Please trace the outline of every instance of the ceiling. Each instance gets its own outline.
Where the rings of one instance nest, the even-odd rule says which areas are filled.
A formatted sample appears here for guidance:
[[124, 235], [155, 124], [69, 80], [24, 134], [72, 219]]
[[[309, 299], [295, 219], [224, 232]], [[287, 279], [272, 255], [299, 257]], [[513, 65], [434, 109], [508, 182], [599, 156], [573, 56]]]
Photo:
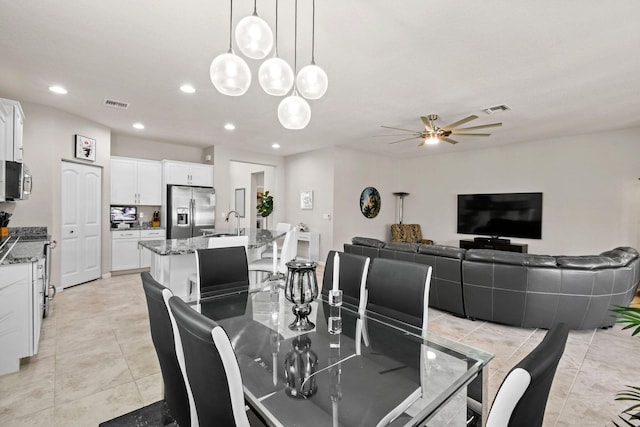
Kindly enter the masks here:
[[[489, 147], [496, 145], [640, 126], [640, 1], [599, 2], [594, 0], [534, 1], [318, 0], [316, 6], [315, 60], [329, 75], [329, 89], [322, 99], [311, 102], [312, 120], [304, 130], [285, 130], [278, 122], [276, 109], [281, 99], [264, 93], [255, 79], [260, 61], [248, 59], [254, 82], [243, 97], [226, 97], [217, 92], [209, 80], [209, 66], [213, 58], [228, 49], [229, 2], [224, 0], [136, 0], [66, 0], [62, 1], [0, 0], [0, 96], [52, 106], [109, 126], [115, 133], [194, 146], [227, 145], [259, 152], [288, 155], [331, 146], [342, 146], [403, 158]], [[376, 137], [387, 133], [380, 125], [420, 130], [422, 126], [419, 116], [437, 112], [443, 125], [474, 113], [480, 117], [467, 125], [471, 126], [501, 121], [504, 126], [490, 129], [491, 138], [459, 137], [460, 144], [417, 147], [418, 140], [389, 145], [396, 137]], [[280, 0], [278, 56], [293, 64], [294, 0]], [[311, 62], [311, 0], [299, 0], [298, 41], [298, 68]], [[274, 28], [276, 0], [257, 0], [258, 13]], [[234, 0], [233, 25], [253, 11], [253, 0]], [[481, 109], [505, 103], [513, 110], [487, 116]], [[106, 97], [131, 104], [126, 111], [103, 106]], [[46, 88], [55, 83], [68, 88], [68, 95], [54, 95]], [[192, 83], [198, 92], [188, 95], [178, 90], [183, 83]], [[141, 131], [132, 128], [133, 122], [142, 122], [146, 128]], [[231, 132], [222, 127], [232, 121], [237, 129]], [[270, 147], [275, 141], [282, 146], [276, 152]]]

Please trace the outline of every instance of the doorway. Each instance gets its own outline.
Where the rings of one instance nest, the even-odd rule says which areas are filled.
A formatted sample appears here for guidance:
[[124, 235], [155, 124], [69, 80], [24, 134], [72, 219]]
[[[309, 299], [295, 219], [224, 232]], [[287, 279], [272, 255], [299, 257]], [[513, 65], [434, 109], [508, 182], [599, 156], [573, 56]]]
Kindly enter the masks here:
[[101, 203], [102, 171], [101, 167], [66, 161], [62, 161], [61, 211], [61, 284], [64, 288], [100, 278], [101, 274]]

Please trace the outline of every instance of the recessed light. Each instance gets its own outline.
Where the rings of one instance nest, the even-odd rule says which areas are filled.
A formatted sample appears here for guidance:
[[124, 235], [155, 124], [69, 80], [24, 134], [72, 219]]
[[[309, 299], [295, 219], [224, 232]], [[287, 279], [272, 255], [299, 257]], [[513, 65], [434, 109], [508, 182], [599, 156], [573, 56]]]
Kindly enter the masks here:
[[231, 123], [226, 123], [224, 126], [225, 129], [231, 131], [231, 130], [235, 130], [235, 125]]
[[277, 149], [281, 148], [280, 147], [280, 144], [276, 143], [274, 143], [273, 145], [272, 143], [272, 148]]
[[144, 129], [146, 127], [141, 123], [138, 122], [133, 124], [133, 127], [140, 130]]
[[49, 87], [49, 90], [54, 93], [59, 94], [66, 94], [69, 92], [63, 87], [58, 85], [54, 85]]
[[185, 93], [191, 94], [196, 92], [195, 88], [192, 86], [188, 84], [185, 84], [180, 87], [180, 90]]

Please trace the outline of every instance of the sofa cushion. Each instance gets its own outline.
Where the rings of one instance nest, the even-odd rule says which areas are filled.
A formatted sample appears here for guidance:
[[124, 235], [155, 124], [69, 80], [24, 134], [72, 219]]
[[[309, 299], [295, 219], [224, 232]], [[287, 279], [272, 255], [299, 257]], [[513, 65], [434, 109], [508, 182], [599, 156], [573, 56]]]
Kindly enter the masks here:
[[556, 259], [558, 266], [562, 268], [573, 269], [594, 270], [615, 267], [616, 263], [611, 257], [595, 255], [591, 256], [587, 255], [588, 256], [557, 256]]
[[418, 252], [419, 245], [421, 244], [415, 243], [389, 242], [384, 245], [384, 249], [389, 250], [394, 250], [398, 251], [415, 253]]
[[520, 253], [481, 249], [469, 249], [465, 256], [465, 260], [470, 261], [516, 265], [531, 267], [536, 267], [557, 268], [558, 265], [555, 257], [546, 255], [524, 254]]
[[358, 237], [353, 237], [352, 240], [352, 244], [354, 245], [367, 246], [371, 247], [380, 248], [385, 247], [385, 242], [382, 241], [374, 238]]
[[433, 245], [426, 245], [424, 244], [419, 246], [418, 253], [459, 259], [464, 259], [466, 251], [466, 249], [458, 248], [449, 246]]

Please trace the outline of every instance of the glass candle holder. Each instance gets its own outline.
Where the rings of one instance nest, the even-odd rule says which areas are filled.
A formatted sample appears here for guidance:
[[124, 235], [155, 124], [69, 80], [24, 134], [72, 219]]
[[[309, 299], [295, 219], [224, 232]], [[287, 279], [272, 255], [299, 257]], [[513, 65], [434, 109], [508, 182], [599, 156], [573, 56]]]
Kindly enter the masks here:
[[299, 331], [307, 331], [314, 328], [315, 324], [307, 319], [311, 311], [310, 303], [316, 299], [318, 295], [318, 287], [315, 269], [318, 263], [314, 262], [293, 260], [286, 263], [288, 270], [285, 286], [285, 298], [294, 304], [292, 311], [296, 318], [289, 326], [289, 329]]

